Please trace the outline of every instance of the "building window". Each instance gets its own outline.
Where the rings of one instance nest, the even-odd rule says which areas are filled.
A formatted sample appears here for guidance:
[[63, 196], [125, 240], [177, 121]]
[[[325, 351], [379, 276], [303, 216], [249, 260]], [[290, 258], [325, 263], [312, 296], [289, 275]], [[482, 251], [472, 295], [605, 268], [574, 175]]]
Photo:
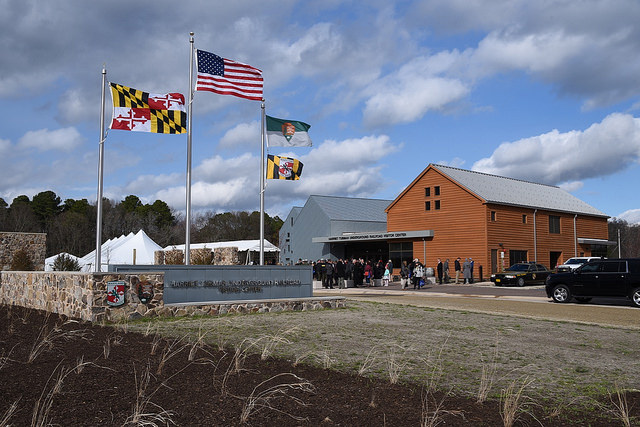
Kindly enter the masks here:
[[440, 186], [434, 186], [434, 192], [435, 196], [439, 196], [440, 194]]
[[496, 220], [496, 211], [491, 211], [490, 215], [492, 223], [493, 222], [497, 221]]
[[522, 223], [525, 224], [527, 223], [527, 216], [528, 215], [524, 214], [522, 216]]
[[430, 201], [426, 201], [425, 204], [425, 209], [426, 211], [430, 211], [431, 209], [431, 203]]
[[291, 217], [290, 222], [291, 222], [291, 226], [293, 226], [293, 221], [294, 221], [293, 217]]
[[429, 187], [425, 187], [425, 197], [430, 197], [431, 193], [431, 188]]
[[435, 203], [435, 210], [440, 210], [440, 200], [436, 200]]
[[551, 215], [549, 217], [549, 233], [554, 234], [560, 234], [560, 217]]

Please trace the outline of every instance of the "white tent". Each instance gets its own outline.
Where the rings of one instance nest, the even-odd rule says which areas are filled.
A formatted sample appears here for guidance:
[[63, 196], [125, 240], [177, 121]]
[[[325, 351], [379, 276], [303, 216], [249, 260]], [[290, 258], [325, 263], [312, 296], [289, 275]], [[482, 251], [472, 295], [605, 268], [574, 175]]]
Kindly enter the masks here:
[[[136, 234], [131, 233], [125, 236], [123, 235], [117, 238], [110, 239], [102, 244], [101, 249], [101, 271], [107, 271], [109, 264], [146, 265], [154, 265], [154, 252], [163, 249], [159, 245], [152, 240], [142, 229]], [[82, 271], [93, 271], [95, 263], [95, 250], [78, 260], [82, 267]]]
[[45, 259], [45, 271], [53, 271], [53, 267], [55, 260], [58, 256], [62, 256], [64, 255], [68, 257], [77, 261], [82, 266], [80, 262], [80, 258], [77, 257], [71, 254], [64, 252], [59, 254], [49, 257]]

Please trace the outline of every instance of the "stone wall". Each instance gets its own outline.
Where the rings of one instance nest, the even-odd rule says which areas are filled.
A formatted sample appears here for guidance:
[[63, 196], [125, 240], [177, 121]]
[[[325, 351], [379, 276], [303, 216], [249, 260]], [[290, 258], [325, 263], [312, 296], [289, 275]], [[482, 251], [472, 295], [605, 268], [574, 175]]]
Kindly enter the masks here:
[[[217, 265], [240, 265], [238, 247], [225, 247], [221, 248], [216, 248], [212, 249], [206, 248], [190, 249], [190, 263], [193, 265], [206, 265], [210, 264]], [[154, 261], [155, 265], [179, 265], [184, 264], [184, 251], [177, 249], [172, 250], [158, 251], [154, 252]]]
[[224, 247], [222, 248], [214, 248], [214, 265], [239, 265], [238, 247]]
[[35, 270], [44, 271], [46, 252], [46, 233], [0, 232], [0, 270], [8, 270], [10, 269], [14, 253], [20, 249], [25, 249], [34, 265]]
[[[1, 272], [0, 277], [0, 304], [21, 306], [64, 315], [74, 318], [91, 321], [113, 320], [125, 316], [134, 317], [133, 313], [144, 315], [157, 308], [163, 306], [163, 291], [164, 273], [155, 273], [151, 275], [73, 272]], [[107, 304], [107, 285], [109, 281], [125, 281], [125, 306], [112, 307]], [[147, 304], [142, 304], [137, 294], [137, 283], [152, 283], [154, 294]]]
[[[346, 303], [343, 297], [319, 297], [273, 300], [232, 301], [216, 304], [164, 304], [164, 273], [98, 273], [76, 272], [6, 272], [0, 272], [0, 304], [21, 306], [46, 311], [92, 322], [114, 321], [144, 317], [160, 317], [237, 314], [261, 312], [300, 311], [344, 307]], [[107, 302], [107, 284], [112, 281], [123, 281], [125, 288], [125, 304], [117, 307], [110, 306]], [[147, 301], [142, 303], [138, 289], [153, 290]]]

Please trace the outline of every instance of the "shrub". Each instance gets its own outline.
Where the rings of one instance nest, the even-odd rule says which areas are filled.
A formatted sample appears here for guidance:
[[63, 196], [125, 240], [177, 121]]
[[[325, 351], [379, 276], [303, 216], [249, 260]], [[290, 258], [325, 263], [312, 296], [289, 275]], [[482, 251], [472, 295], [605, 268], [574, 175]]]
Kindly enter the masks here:
[[13, 271], [31, 271], [35, 270], [34, 264], [30, 257], [28, 252], [24, 249], [19, 249], [14, 252], [10, 268]]
[[71, 256], [65, 253], [62, 253], [55, 258], [53, 265], [53, 271], [80, 271], [81, 267], [77, 260]]

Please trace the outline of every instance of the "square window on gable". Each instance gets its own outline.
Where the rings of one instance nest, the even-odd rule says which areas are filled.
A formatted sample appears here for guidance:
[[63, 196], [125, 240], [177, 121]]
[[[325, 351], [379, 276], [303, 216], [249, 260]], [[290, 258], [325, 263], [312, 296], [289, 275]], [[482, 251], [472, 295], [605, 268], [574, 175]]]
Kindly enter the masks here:
[[430, 201], [426, 201], [425, 204], [425, 211], [430, 211], [431, 209], [431, 203]]
[[429, 187], [425, 187], [425, 197], [430, 197], [431, 193], [431, 188]]
[[435, 210], [440, 210], [441, 205], [440, 204], [440, 200], [436, 200], [435, 203]]
[[434, 194], [435, 196], [439, 196], [440, 194], [440, 186], [434, 186]]
[[491, 221], [494, 222], [496, 221], [496, 211], [491, 211], [490, 214]]

